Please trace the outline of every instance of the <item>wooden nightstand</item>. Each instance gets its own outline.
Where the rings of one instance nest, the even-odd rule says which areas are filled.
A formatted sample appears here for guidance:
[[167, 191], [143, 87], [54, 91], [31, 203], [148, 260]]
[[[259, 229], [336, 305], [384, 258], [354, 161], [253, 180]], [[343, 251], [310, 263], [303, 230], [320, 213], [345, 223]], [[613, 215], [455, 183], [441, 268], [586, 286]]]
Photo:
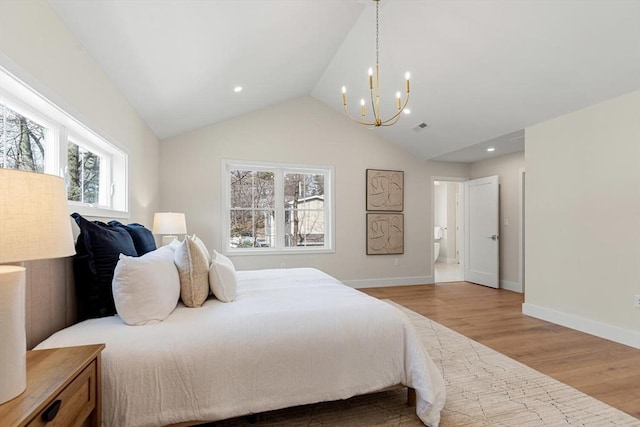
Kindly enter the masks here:
[[89, 426], [98, 427], [101, 422], [101, 351], [105, 348], [104, 344], [84, 346], [27, 351], [27, 388], [22, 394], [0, 406], [0, 423], [3, 427], [34, 426], [79, 426], [89, 419]]

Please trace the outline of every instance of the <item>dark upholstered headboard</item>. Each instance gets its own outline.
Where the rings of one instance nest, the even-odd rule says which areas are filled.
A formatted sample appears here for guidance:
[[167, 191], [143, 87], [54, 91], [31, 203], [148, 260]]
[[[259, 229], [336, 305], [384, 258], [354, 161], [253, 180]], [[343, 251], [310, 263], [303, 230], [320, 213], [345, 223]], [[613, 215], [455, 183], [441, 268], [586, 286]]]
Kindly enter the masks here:
[[75, 323], [77, 318], [74, 284], [73, 265], [73, 257], [25, 262], [26, 272], [26, 324], [27, 348], [30, 349], [57, 331]]

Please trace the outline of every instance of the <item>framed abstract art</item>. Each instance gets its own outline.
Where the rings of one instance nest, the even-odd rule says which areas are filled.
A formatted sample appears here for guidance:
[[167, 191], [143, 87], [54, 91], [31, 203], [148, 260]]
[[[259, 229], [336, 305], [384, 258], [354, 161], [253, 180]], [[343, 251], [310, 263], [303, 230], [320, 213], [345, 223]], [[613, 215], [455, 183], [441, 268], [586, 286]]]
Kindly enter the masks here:
[[404, 201], [404, 172], [392, 170], [366, 169], [366, 211], [402, 212]]
[[367, 213], [367, 229], [366, 233], [367, 251], [367, 255], [379, 255], [404, 254], [404, 216], [400, 213]]

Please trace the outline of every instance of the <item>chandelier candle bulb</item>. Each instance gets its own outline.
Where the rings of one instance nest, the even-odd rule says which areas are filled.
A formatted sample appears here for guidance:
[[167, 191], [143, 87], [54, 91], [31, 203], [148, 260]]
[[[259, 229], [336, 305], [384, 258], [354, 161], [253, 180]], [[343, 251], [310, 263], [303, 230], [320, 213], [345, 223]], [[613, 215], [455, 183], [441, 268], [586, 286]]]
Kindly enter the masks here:
[[368, 70], [369, 81], [370, 89], [371, 91], [373, 88], [373, 69], [370, 67]]
[[365, 100], [363, 99], [362, 98], [360, 102], [361, 108], [361, 114], [364, 119], [366, 113], [365, 106]]
[[410, 89], [410, 73], [408, 72], [407, 71], [405, 75], [406, 83], [406, 92], [409, 93]]
[[342, 92], [343, 104], [346, 108], [347, 101], [346, 94], [346, 88], [344, 85], [342, 88]]
[[397, 102], [397, 106], [398, 110], [401, 110], [401, 95], [399, 91], [397, 91], [396, 94]]

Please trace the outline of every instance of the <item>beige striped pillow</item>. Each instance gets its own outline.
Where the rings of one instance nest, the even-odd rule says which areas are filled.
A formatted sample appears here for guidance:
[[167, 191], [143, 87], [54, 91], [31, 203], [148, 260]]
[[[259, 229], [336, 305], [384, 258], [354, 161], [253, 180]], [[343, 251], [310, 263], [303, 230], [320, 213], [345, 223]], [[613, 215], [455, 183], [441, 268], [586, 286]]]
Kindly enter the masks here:
[[208, 255], [205, 251], [204, 245], [198, 242], [196, 236], [186, 236], [183, 242], [176, 248], [174, 256], [174, 261], [178, 270], [180, 279], [180, 296], [185, 306], [190, 307], [200, 307], [206, 300], [209, 294], [209, 284], [208, 280], [209, 264]]

